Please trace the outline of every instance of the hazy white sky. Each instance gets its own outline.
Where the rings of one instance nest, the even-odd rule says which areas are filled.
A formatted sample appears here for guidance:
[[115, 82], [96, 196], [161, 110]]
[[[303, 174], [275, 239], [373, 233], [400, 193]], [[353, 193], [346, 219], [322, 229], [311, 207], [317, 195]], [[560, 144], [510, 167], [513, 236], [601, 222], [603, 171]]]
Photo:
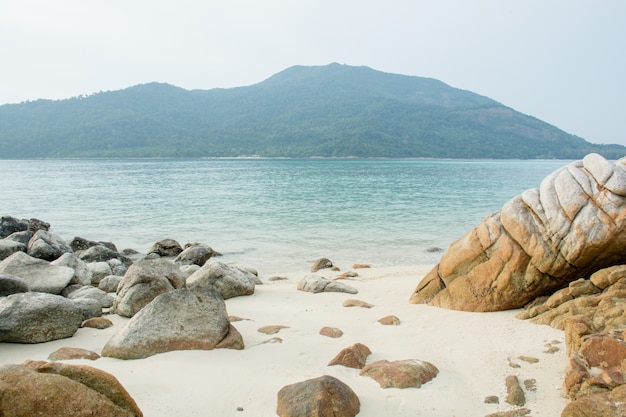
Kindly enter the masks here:
[[165, 82], [189, 89], [227, 88], [257, 83], [292, 65], [324, 65], [332, 62], [368, 66], [381, 71], [436, 78], [450, 85], [485, 95], [517, 110], [536, 117], [595, 143], [626, 143], [626, 1], [622, 0], [330, 0], [13, 0], [0, 0], [0, 104], [43, 98], [56, 99], [122, 88], [153, 81]]

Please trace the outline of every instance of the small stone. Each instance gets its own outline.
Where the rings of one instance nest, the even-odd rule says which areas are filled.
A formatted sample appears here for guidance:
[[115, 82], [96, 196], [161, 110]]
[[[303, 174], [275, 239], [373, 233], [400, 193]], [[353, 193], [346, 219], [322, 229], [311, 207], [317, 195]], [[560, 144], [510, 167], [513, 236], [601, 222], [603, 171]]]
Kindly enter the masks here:
[[82, 322], [81, 327], [82, 328], [86, 328], [105, 329], [110, 327], [114, 325], [113, 324], [109, 319], [102, 317], [95, 317], [89, 319]]
[[374, 306], [364, 301], [353, 299], [348, 299], [343, 302], [343, 306], [346, 307], [354, 307], [371, 308]]
[[251, 321], [251, 319], [245, 318], [244, 318], [237, 316], [232, 315], [228, 317], [230, 322], [247, 321]]
[[352, 266], [353, 269], [364, 269], [371, 268], [371, 265], [369, 264], [359, 264], [357, 263]]
[[484, 401], [485, 404], [499, 404], [499, 397], [494, 395], [490, 395], [492, 396], [487, 396]]
[[362, 369], [365, 365], [367, 358], [372, 352], [368, 347], [360, 343], [355, 344], [342, 350], [328, 363], [328, 366], [338, 365], [358, 369]]
[[316, 261], [315, 262], [311, 268], [311, 272], [316, 272], [320, 270], [321, 269], [332, 268], [333, 266], [333, 262], [326, 258], [321, 258]]
[[535, 392], [537, 388], [536, 385], [536, 379], [527, 379], [523, 382], [526, 389], [526, 390]]
[[54, 361], [80, 359], [96, 360], [101, 357], [95, 352], [80, 348], [63, 347], [53, 352], [49, 355], [48, 359]]
[[525, 394], [520, 385], [517, 377], [513, 375], [506, 377], [507, 398], [506, 399], [506, 403], [516, 406], [523, 406], [526, 402]]
[[351, 271], [347, 271], [339, 275], [338, 279], [345, 278], [354, 278], [359, 276], [357, 272]]
[[534, 364], [535, 363], [539, 362], [539, 359], [532, 357], [524, 356], [520, 356], [517, 358], [528, 363]]
[[400, 324], [400, 320], [397, 316], [393, 315], [389, 315], [379, 319], [378, 322], [383, 325], [396, 325], [396, 326]]
[[244, 408], [242, 407], [237, 407], [237, 409], [235, 410], [240, 411], [244, 411]]
[[338, 338], [342, 336], [343, 335], [343, 331], [337, 328], [331, 327], [323, 327], [318, 334], [332, 338]]
[[289, 328], [289, 326], [279, 325], [267, 325], [269, 326], [264, 326], [256, 330], [259, 332], [265, 334], [274, 334], [278, 333], [281, 329]]
[[268, 277], [268, 281], [275, 281], [288, 280], [288, 278], [283, 276], [273, 276], [269, 278]]

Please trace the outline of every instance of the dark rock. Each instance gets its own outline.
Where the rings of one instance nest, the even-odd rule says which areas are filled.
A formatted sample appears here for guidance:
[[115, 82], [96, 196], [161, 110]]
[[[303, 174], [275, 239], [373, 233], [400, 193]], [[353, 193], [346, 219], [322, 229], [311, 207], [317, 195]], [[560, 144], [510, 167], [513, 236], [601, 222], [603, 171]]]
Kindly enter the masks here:
[[311, 272], [316, 272], [320, 270], [321, 269], [332, 268], [333, 266], [333, 262], [326, 258], [321, 258], [314, 262], [314, 263], [312, 267], [311, 268]]
[[365, 366], [367, 359], [372, 352], [368, 347], [360, 343], [357, 343], [342, 350], [329, 362], [328, 366], [339, 365], [357, 369], [361, 369]]
[[0, 274], [0, 297], [8, 296], [9, 295], [19, 293], [29, 292], [29, 287], [26, 281], [19, 277], [12, 275]]
[[97, 244], [99, 245], [92, 246], [85, 250], [79, 253], [79, 258], [88, 263], [97, 262], [107, 262], [108, 260], [117, 258], [123, 263], [127, 265], [131, 265], [132, 261], [115, 250], [102, 244]]
[[278, 393], [277, 409], [276, 413], [281, 417], [354, 417], [360, 412], [360, 403], [359, 399], [351, 388], [336, 378], [326, 375], [321, 377], [307, 380], [283, 387]]
[[25, 247], [29, 244], [28, 243], [34, 234], [34, 232], [30, 231], [26, 231], [16, 232], [12, 234], [5, 238], [5, 240], [7, 240], [22, 243]]
[[48, 262], [44, 260], [32, 257], [23, 252], [17, 252], [0, 262], [0, 273], [18, 276], [26, 281], [31, 291], [44, 292], [55, 294], [59, 294], [69, 283], [74, 275], [74, 270], [68, 267], [52, 265]]
[[176, 241], [172, 239], [163, 239], [153, 245], [147, 253], [149, 255], [155, 253], [163, 257], [174, 257], [180, 254], [183, 250], [180, 244]]
[[253, 294], [255, 289], [255, 284], [258, 277], [246, 270], [219, 262], [206, 263], [206, 264], [188, 278], [186, 282], [187, 287], [192, 289], [201, 288], [211, 288], [217, 290], [226, 299], [238, 296], [249, 295]]
[[30, 256], [48, 261], [52, 261], [58, 258], [65, 253], [71, 253], [72, 250], [61, 237], [44, 230], [38, 230], [33, 236], [28, 243], [27, 252]]
[[49, 231], [50, 227], [50, 224], [44, 221], [34, 218], [32, 218], [28, 220], [28, 228], [27, 230], [32, 232], [35, 233], [41, 230], [44, 231]]
[[25, 343], [38, 343], [70, 337], [74, 334], [81, 324], [83, 315], [81, 310], [75, 303], [60, 296], [43, 293], [30, 292], [10, 295], [0, 299], [0, 342]]
[[72, 241], [70, 242], [70, 246], [74, 252], [83, 251], [99, 244], [98, 242], [93, 241], [80, 237], [74, 237]]
[[148, 357], [159, 353], [177, 350], [210, 350], [216, 348], [226, 348], [243, 349], [243, 340], [240, 334], [229, 322], [224, 301], [218, 292], [208, 289], [189, 290], [183, 289], [161, 294], [138, 313], [117, 333], [108, 341], [102, 352], [103, 356], [125, 359], [136, 359]]
[[4, 216], [0, 218], [0, 238], [3, 239], [7, 237], [16, 232], [28, 231], [28, 221], [18, 219], [11, 216]]
[[185, 249], [180, 253], [176, 256], [175, 262], [185, 265], [194, 264], [199, 266], [203, 266], [211, 257], [216, 256], [222, 256], [217, 252], [216, 252], [210, 247], [206, 245], [199, 243], [194, 243], [185, 245]]
[[383, 360], [367, 365], [361, 370], [360, 375], [369, 377], [377, 381], [382, 388], [407, 388], [411, 387], [418, 388], [425, 383], [435, 378], [439, 371], [434, 365], [427, 361], [414, 360], [409, 360], [389, 361]]
[[184, 285], [184, 277], [179, 269], [172, 263], [162, 259], [144, 259], [137, 262], [130, 267], [119, 285], [117, 295], [114, 304], [114, 310], [118, 315], [126, 317], [132, 317], [149, 303], [156, 297], [166, 292], [171, 291]]
[[22, 244], [22, 243], [10, 240], [8, 238], [0, 240], [0, 261], [6, 259], [14, 253], [19, 251], [26, 252], [26, 245]]

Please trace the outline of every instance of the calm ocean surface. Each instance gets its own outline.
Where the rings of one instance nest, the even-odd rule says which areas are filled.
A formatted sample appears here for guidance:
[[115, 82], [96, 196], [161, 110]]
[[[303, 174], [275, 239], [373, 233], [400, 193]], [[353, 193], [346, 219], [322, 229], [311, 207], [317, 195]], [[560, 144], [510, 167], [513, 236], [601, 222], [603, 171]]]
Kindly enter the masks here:
[[355, 263], [370, 263], [376, 266], [437, 263], [443, 252], [433, 253], [426, 251], [432, 247], [445, 248], [509, 199], [526, 189], [538, 187], [543, 177], [570, 162], [555, 160], [512, 161], [505, 160], [281, 159], [116, 159], [109, 160], [0, 160], [3, 177], [0, 183], [0, 214], [24, 218], [34, 217], [51, 223], [51, 231], [70, 241], [74, 236], [114, 242], [120, 250], [129, 247], [145, 253], [154, 242], [164, 238], [174, 238], [182, 244], [194, 241], [206, 243], [224, 254], [222, 261], [255, 268], [267, 274], [309, 268], [312, 261], [324, 255], [345, 270]]

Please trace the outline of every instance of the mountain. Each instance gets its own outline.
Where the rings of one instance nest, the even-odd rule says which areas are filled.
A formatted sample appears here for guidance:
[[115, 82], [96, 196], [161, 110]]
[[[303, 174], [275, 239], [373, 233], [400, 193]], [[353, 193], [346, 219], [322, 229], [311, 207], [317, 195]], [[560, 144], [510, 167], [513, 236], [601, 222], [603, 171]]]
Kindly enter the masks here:
[[317, 67], [293, 66], [255, 85], [237, 88], [188, 91], [168, 84], [149, 83], [120, 90], [56, 101], [42, 100], [0, 106], [0, 158], [113, 157], [198, 157], [256, 155], [272, 157], [305, 157], [318, 156], [480, 158], [550, 158], [577, 159], [593, 151], [612, 159], [626, 155], [626, 148], [619, 145], [595, 145], [539, 120], [516, 111], [484, 96], [451, 87], [435, 79], [384, 73], [370, 68], [331, 64]]

